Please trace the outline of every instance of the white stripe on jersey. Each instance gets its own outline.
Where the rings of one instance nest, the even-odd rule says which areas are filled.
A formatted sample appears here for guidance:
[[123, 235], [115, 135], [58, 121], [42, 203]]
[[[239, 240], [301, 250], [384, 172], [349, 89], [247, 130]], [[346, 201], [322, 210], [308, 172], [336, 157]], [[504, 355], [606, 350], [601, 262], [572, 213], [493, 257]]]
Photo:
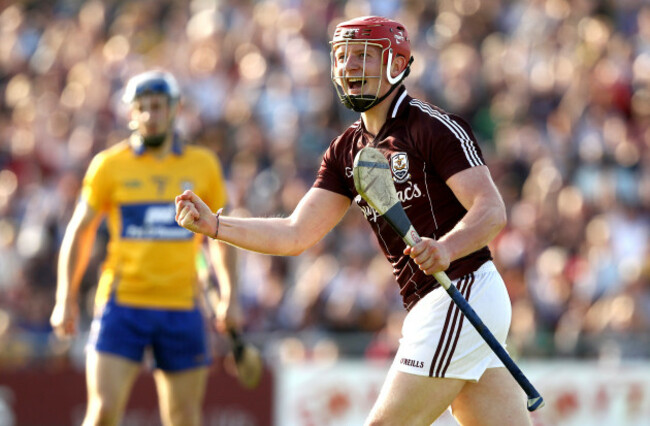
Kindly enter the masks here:
[[441, 113], [430, 106], [417, 99], [413, 99], [410, 104], [418, 108], [432, 117], [438, 120], [446, 126], [456, 137], [459, 141], [467, 159], [471, 166], [478, 166], [484, 164], [479, 157], [473, 142], [465, 130], [448, 115]]
[[[431, 213], [434, 223], [435, 230], [433, 231], [437, 233], [439, 228], [437, 222], [436, 216], [434, 210], [433, 204], [428, 185], [428, 180], [426, 179], [425, 178], [424, 182], [427, 199], [429, 203]], [[423, 165], [423, 174], [426, 175], [426, 171], [427, 165], [426, 160]], [[437, 237], [433, 238], [437, 240]]]
[[392, 113], [391, 118], [395, 118], [397, 114], [399, 107], [401, 103], [406, 96], [407, 95], [407, 91], [405, 89], [404, 91], [396, 103], [394, 109]]

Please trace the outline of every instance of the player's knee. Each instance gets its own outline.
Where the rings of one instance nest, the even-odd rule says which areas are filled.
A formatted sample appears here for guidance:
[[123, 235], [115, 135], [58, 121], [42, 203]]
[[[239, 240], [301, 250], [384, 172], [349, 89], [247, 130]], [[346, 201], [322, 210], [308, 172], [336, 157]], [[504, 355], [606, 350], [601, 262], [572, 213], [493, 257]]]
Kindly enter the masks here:
[[418, 425], [427, 426], [431, 424], [435, 419], [405, 419], [406, 418], [392, 419], [383, 418], [381, 419], [371, 419], [366, 422], [364, 426], [395, 426], [414, 425], [412, 426]]
[[381, 414], [371, 413], [370, 417], [366, 420], [364, 426], [397, 426], [412, 425], [414, 426], [419, 425], [428, 426], [436, 420], [437, 416], [430, 413], [421, 412], [415, 413], [406, 413], [402, 412], [398, 414], [396, 413], [392, 415], [386, 412]]
[[166, 426], [176, 426], [180, 425], [199, 426], [201, 423], [201, 416], [197, 413], [187, 413], [187, 414], [178, 412], [180, 413], [175, 413], [171, 414], [169, 424]]
[[368, 419], [364, 425], [365, 426], [387, 426], [392, 424], [386, 419], [378, 418], [370, 418], [372, 419]]
[[97, 399], [90, 402], [88, 406], [83, 424], [83, 426], [103, 426], [118, 425], [121, 417], [121, 408], [119, 404], [106, 399]]
[[364, 423], [364, 426], [378, 426], [387, 425], [386, 412], [382, 409], [376, 405], [375, 405], [371, 411], [368, 417]]
[[199, 426], [201, 423], [201, 418], [200, 409], [193, 406], [181, 404], [173, 404], [169, 409], [167, 416], [168, 419], [167, 426], [185, 425]]

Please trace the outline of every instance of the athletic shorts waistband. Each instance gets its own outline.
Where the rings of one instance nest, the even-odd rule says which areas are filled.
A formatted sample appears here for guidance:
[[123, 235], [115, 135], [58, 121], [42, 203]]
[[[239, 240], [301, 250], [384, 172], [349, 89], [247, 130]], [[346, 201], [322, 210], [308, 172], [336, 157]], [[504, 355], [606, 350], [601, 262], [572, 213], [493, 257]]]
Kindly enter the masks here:
[[475, 274], [480, 274], [490, 272], [497, 272], [497, 268], [491, 260], [488, 260], [479, 267], [474, 273]]

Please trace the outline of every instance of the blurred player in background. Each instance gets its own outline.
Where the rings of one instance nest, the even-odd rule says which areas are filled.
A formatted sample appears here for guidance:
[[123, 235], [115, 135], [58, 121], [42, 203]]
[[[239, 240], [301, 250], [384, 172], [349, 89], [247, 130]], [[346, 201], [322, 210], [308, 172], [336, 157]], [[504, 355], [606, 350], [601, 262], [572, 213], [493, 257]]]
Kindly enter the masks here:
[[[65, 233], [60, 251], [56, 303], [50, 320], [58, 336], [68, 336], [75, 333], [78, 314], [78, 289], [89, 259], [97, 230], [103, 218], [107, 217], [110, 240], [96, 295], [96, 315], [91, 327], [86, 364], [88, 403], [84, 425], [116, 425], [120, 423], [133, 384], [141, 370], [144, 354], [150, 350], [155, 366], [154, 374], [163, 425], [200, 425], [202, 403], [211, 359], [203, 313], [198, 307], [202, 294], [197, 273], [197, 261], [203, 238], [178, 226], [174, 220], [174, 197], [180, 191], [190, 189], [200, 195], [211, 209], [221, 209], [228, 201], [220, 164], [214, 154], [204, 148], [185, 145], [173, 129], [180, 96], [178, 84], [171, 74], [161, 71], [149, 71], [133, 77], [125, 87], [123, 100], [129, 105], [129, 126], [133, 133], [128, 139], [96, 155], [86, 172], [80, 200]], [[209, 245], [210, 258], [221, 287], [221, 296], [215, 308], [219, 330], [237, 328], [239, 310], [233, 272], [233, 248], [213, 240]]]
[[[429, 425], [450, 406], [457, 420], [464, 425], [530, 425], [524, 394], [506, 369], [431, 275], [444, 270], [503, 345], [510, 325], [511, 305], [504, 283], [492, 262], [488, 244], [506, 224], [505, 205], [484, 162], [481, 151], [469, 126], [463, 119], [408, 95], [402, 81], [408, 75], [412, 58], [407, 30], [395, 21], [378, 17], [364, 17], [338, 24], [332, 43], [332, 78], [340, 98], [346, 107], [361, 113], [361, 118], [333, 141], [324, 156], [316, 181], [289, 217], [244, 219], [214, 215], [197, 194], [187, 191], [177, 197], [177, 221], [186, 228], [249, 250], [278, 255], [297, 255], [324, 237], [343, 217], [353, 200], [362, 209], [395, 273], [408, 314], [404, 321], [399, 350], [380, 394], [367, 420], [367, 424], [408, 425]], [[389, 159], [396, 188], [407, 214], [424, 241], [405, 249], [402, 239], [356, 193], [352, 172], [354, 157], [363, 146], [375, 146]]]

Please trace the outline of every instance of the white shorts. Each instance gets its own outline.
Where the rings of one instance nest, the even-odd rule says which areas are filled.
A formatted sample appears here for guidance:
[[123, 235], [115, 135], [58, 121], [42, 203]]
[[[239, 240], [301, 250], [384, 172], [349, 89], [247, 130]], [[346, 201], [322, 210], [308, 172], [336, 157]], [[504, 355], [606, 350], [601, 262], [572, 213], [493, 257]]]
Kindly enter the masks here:
[[[407, 373], [426, 376], [478, 381], [487, 368], [502, 367], [503, 363], [498, 358], [469, 321], [463, 315], [444, 289], [441, 287], [428, 294], [414, 306], [404, 319], [399, 347], [392, 368]], [[486, 326], [504, 347], [511, 320], [511, 303], [503, 280], [492, 262], [488, 261], [473, 273], [454, 281], [455, 285]]]

